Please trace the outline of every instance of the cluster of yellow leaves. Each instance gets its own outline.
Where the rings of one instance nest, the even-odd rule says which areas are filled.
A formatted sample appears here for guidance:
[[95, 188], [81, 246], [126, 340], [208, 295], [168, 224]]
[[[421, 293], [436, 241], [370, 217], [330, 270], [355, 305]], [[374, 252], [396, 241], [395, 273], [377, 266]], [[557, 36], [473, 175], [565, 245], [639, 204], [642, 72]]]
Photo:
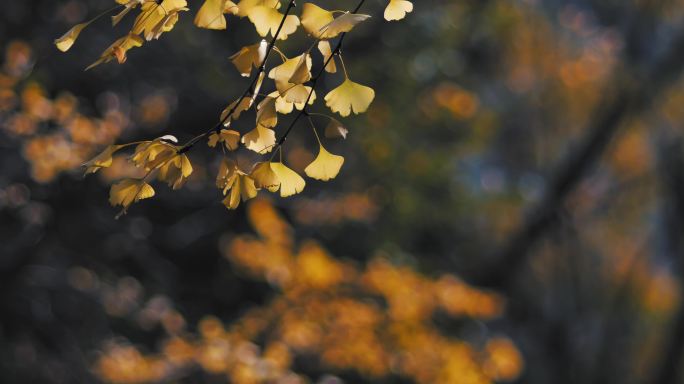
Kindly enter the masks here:
[[253, 277], [267, 281], [279, 291], [267, 305], [253, 308], [237, 319], [225, 325], [215, 317], [207, 316], [198, 325], [199, 334], [171, 333], [159, 354], [145, 355], [131, 345], [117, 344], [106, 349], [96, 364], [96, 371], [103, 381], [137, 383], [181, 378], [190, 366], [198, 366], [212, 375], [222, 375], [233, 383], [308, 382], [307, 378], [293, 372], [293, 360], [297, 357], [306, 358], [318, 371], [337, 372], [354, 371], [371, 379], [396, 374], [420, 383], [488, 383], [511, 380], [519, 376], [524, 364], [516, 347], [505, 337], [488, 337], [478, 345], [442, 335], [431, 319], [435, 312], [442, 311], [454, 317], [468, 317], [484, 321], [500, 316], [503, 304], [498, 295], [471, 287], [453, 275], [446, 274], [436, 279], [422, 275], [407, 266], [396, 266], [380, 255], [363, 268], [350, 261], [338, 261], [316, 242], [307, 239], [297, 246], [290, 227], [267, 201], [257, 199], [249, 206], [248, 214], [258, 236], [244, 235], [232, 238], [226, 243], [225, 256], [239, 269]]
[[[337, 60], [342, 66], [344, 75], [341, 83], [326, 94], [324, 101], [329, 109], [343, 117], [366, 112], [375, 97], [374, 90], [351, 80], [344, 65], [340, 50], [343, 36], [371, 16], [352, 12], [327, 10], [312, 3], [303, 3], [301, 17], [290, 13], [294, 7], [294, 1], [264, 0], [205, 0], [195, 16], [195, 26], [219, 31], [227, 28], [226, 14], [248, 19], [262, 38], [268, 38], [242, 48], [229, 58], [243, 77], [253, 77], [252, 83], [242, 96], [228, 104], [220, 116], [221, 124], [183, 145], [162, 138], [139, 144], [131, 159], [136, 166], [148, 173], [143, 179], [126, 179], [113, 186], [110, 193], [110, 204], [123, 206], [123, 213], [132, 203], [154, 196], [154, 190], [146, 181], [155, 174], [175, 189], [180, 188], [193, 170], [185, 154], [197, 141], [206, 138], [210, 147], [220, 146], [224, 153], [237, 150], [241, 146], [260, 155], [272, 153], [269, 160], [256, 162], [249, 172], [242, 171], [236, 161], [224, 158], [217, 176], [217, 185], [223, 192], [225, 206], [233, 210], [243, 201], [253, 198], [262, 189], [288, 197], [302, 192], [306, 185], [305, 178], [282, 162], [282, 146], [291, 130], [291, 125], [278, 140], [276, 129], [280, 115], [299, 110], [292, 125], [304, 115], [311, 123], [318, 146], [318, 156], [302, 170], [310, 178], [322, 181], [332, 180], [338, 175], [344, 163], [344, 157], [332, 153], [324, 147], [307, 107], [316, 101], [316, 82], [323, 73], [337, 74]], [[186, 0], [116, 0], [122, 9], [111, 19], [115, 26], [128, 14], [137, 9], [138, 13], [130, 31], [111, 45], [91, 67], [116, 59], [120, 64], [126, 61], [128, 51], [160, 36], [174, 27], [181, 13], [189, 10]], [[285, 40], [301, 26], [315, 41], [306, 51], [290, 59], [275, 45], [278, 40]], [[112, 155], [128, 145], [112, 145], [85, 165], [87, 174], [112, 165]], [[412, 10], [411, 2], [390, 0], [385, 12], [386, 20], [399, 20]], [[54, 42], [60, 50], [66, 51], [93, 20], [75, 26]], [[328, 120], [324, 138], [346, 138], [348, 131], [343, 124], [331, 116], [315, 114]], [[244, 133], [232, 127], [242, 114], [254, 107], [256, 111], [256, 124], [252, 130]], [[277, 52], [283, 62], [267, 70], [267, 61], [271, 52]], [[275, 90], [264, 96], [259, 94], [267, 74]], [[318, 74], [313, 74], [314, 62], [312, 51], [316, 47], [322, 58]], [[278, 152], [281, 156], [281, 161], [272, 161]], [[339, 38], [334, 48], [330, 40]]]
[[23, 42], [15, 41], [9, 43], [6, 48], [5, 61], [0, 72], [0, 128], [13, 138], [21, 140], [25, 159], [31, 164], [32, 176], [37, 182], [49, 182], [62, 172], [74, 169], [95, 153], [102, 146], [112, 143], [122, 132], [128, 123], [124, 115], [119, 110], [109, 109], [99, 118], [86, 115], [79, 110], [79, 103], [76, 97], [69, 93], [63, 92], [52, 99], [41, 85], [33, 81], [21, 82], [32, 63], [31, 48]]

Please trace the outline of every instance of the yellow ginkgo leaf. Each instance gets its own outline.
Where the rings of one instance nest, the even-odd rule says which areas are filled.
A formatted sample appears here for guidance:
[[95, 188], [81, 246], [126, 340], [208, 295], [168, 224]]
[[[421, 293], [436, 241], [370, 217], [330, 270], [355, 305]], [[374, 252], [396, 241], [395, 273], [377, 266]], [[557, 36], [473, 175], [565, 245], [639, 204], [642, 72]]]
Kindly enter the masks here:
[[62, 36], [54, 41], [55, 45], [60, 51], [65, 52], [69, 50], [72, 47], [82, 30], [90, 24], [90, 21], [85, 23], [77, 24]]
[[159, 38], [162, 33], [172, 30], [178, 19], [179, 12], [188, 10], [186, 0], [164, 0], [159, 4], [155, 1], [148, 1], [143, 4], [141, 13], [137, 17], [132, 29], [132, 34], [143, 34], [144, 38], [148, 41]]
[[100, 64], [109, 62], [115, 59], [121, 64], [127, 60], [127, 51], [133, 48], [142, 46], [144, 41], [141, 37], [134, 34], [129, 34], [117, 40], [103, 52], [101, 56], [97, 61], [86, 68], [87, 71]]
[[325, 149], [322, 145], [319, 145], [319, 151], [318, 155], [314, 161], [306, 167], [305, 171], [306, 175], [314, 179], [324, 181], [328, 181], [335, 178], [338, 174], [344, 162], [344, 157], [332, 154]]
[[[229, 126], [231, 121], [238, 119], [241, 113], [247, 110], [251, 107], [252, 103], [252, 99], [246, 97], [235, 101], [228, 105], [222, 112], [220, 118], [222, 122], [223, 120], [225, 127]], [[227, 117], [230, 112], [231, 114], [230, 118]]]
[[272, 167], [273, 163], [269, 162], [257, 162], [254, 166], [250, 174], [250, 176], [254, 181], [256, 188], [264, 188], [274, 192], [278, 190], [280, 183], [278, 177], [274, 171]]
[[310, 72], [312, 65], [312, 60], [310, 55], [306, 53], [291, 59], [287, 59], [284, 63], [272, 69], [269, 73], [269, 78], [274, 79], [277, 89], [282, 97], [288, 102], [298, 104], [304, 103], [307, 99], [312, 88], [301, 84], [296, 84], [291, 81], [297, 71], [299, 73], [294, 80], [301, 80], [305, 78], [310, 78]]
[[346, 139], [348, 131], [341, 122], [331, 117], [329, 122], [325, 129], [325, 137], [333, 139], [341, 138]]
[[334, 38], [340, 34], [350, 32], [357, 24], [370, 18], [372, 16], [361, 14], [355, 14], [347, 12], [339, 16], [329, 23], [321, 28], [320, 38], [325, 39], [330, 39]]
[[120, 11], [116, 16], [112, 16], [112, 25], [115, 26], [133, 9], [144, 2], [144, 0], [117, 0], [117, 3], [124, 5], [124, 9]]
[[289, 83], [296, 84], [303, 84], [311, 79], [311, 71], [312, 61], [311, 57], [308, 53], [304, 53], [306, 54], [301, 55], [299, 60], [292, 74], [288, 80]]
[[403, 19], [407, 13], [413, 12], [413, 6], [412, 2], [405, 0], [390, 0], [389, 3], [384, 12], [384, 18], [389, 21], [398, 20]]
[[130, 159], [137, 167], [142, 168], [148, 171], [155, 169], [176, 155], [178, 150], [178, 147], [171, 143], [178, 141], [172, 136], [165, 136], [151, 141], [147, 141], [142, 143], [137, 146], [134, 153]]
[[323, 63], [328, 63], [325, 68], [325, 71], [329, 73], [336, 73], [337, 71], [336, 63], [334, 58], [331, 58], [332, 54], [332, 49], [329, 41], [323, 40], [318, 43], [318, 48], [323, 57]]
[[257, 196], [257, 188], [255, 187], [254, 180], [245, 174], [240, 173], [236, 177], [234, 182], [230, 189], [230, 194], [223, 200], [223, 204], [229, 209], [237, 209], [240, 203], [240, 201], [245, 202]]
[[123, 207], [123, 214], [130, 205], [141, 200], [153, 197], [156, 194], [153, 188], [143, 180], [133, 179], [125, 179], [111, 186], [109, 201], [112, 206], [119, 205]]
[[318, 6], [312, 3], [304, 3], [301, 18], [301, 23], [306, 32], [316, 38], [321, 37], [321, 30], [326, 26], [330, 24], [334, 19], [333, 13]]
[[200, 8], [194, 20], [194, 24], [198, 27], [207, 29], [218, 30], [226, 30], [226, 19], [224, 15], [226, 7], [227, 0], [206, 0]]
[[[305, 99], [300, 103], [290, 102], [285, 99], [285, 97], [280, 96], [280, 93], [276, 91], [268, 95], [270, 97], [276, 98], [276, 111], [281, 114], [288, 114], [292, 112], [296, 108], [301, 111], [304, 107], [304, 103]], [[311, 96], [308, 103], [310, 105], [314, 104], [316, 97], [316, 93], [310, 87], [306, 86], [299, 85], [296, 87], [301, 87], [308, 96], [308, 92], [312, 92]]]
[[366, 111], [372, 102], [375, 96], [375, 92], [372, 88], [356, 83], [347, 78], [344, 82], [325, 96], [326, 105], [334, 112], [338, 113], [344, 117], [349, 116], [352, 111], [356, 114], [362, 113]]
[[265, 97], [257, 106], [257, 113], [256, 120], [257, 124], [268, 128], [272, 128], [276, 126], [278, 119], [276, 107], [276, 97]]
[[236, 162], [228, 158], [224, 158], [221, 163], [219, 169], [216, 180], [216, 185], [218, 188], [223, 190], [231, 187], [235, 177], [237, 175], [238, 167]]
[[112, 157], [115, 152], [124, 147], [123, 145], [110, 145], [102, 152], [92, 159], [82, 165], [86, 168], [85, 175], [89, 174], [94, 173], [103, 168], [110, 167], [113, 161]]
[[246, 201], [257, 196], [257, 191], [254, 180], [240, 170], [235, 162], [229, 159], [224, 159], [221, 164], [217, 178], [217, 186], [222, 189], [224, 195], [230, 194], [223, 200], [223, 204], [230, 209], [236, 209], [239, 205], [240, 201]]
[[266, 54], [268, 44], [265, 39], [259, 43], [244, 47], [238, 52], [229, 58], [243, 77], [249, 77], [251, 73], [252, 67], [257, 68], [262, 64]]
[[258, 125], [257, 127], [243, 136], [241, 140], [247, 149], [251, 150], [260, 154], [270, 153], [276, 143], [276, 136], [274, 130]]
[[159, 169], [158, 179], [166, 183], [175, 190], [181, 188], [186, 182], [188, 177], [192, 174], [193, 170], [191, 163], [185, 154], [178, 154], [163, 163]]
[[[284, 15], [282, 14], [275, 8], [261, 5], [253, 7], [248, 11], [247, 16], [254, 25], [259, 35], [264, 37], [270, 33], [274, 37], [279, 28]], [[287, 15], [285, 19], [278, 35], [278, 40], [286, 40], [290, 34], [295, 32], [300, 23], [299, 18], [294, 15]]]
[[217, 133], [215, 132], [210, 135], [208, 141], [208, 145], [213, 148], [220, 142], [224, 144], [224, 145], [229, 151], [233, 151], [237, 149], [239, 145], [240, 133], [234, 130], [223, 129]]
[[276, 175], [280, 183], [280, 197], [288, 197], [299, 193], [304, 190], [306, 183], [304, 179], [299, 174], [279, 161], [278, 163], [271, 163], [271, 168]]

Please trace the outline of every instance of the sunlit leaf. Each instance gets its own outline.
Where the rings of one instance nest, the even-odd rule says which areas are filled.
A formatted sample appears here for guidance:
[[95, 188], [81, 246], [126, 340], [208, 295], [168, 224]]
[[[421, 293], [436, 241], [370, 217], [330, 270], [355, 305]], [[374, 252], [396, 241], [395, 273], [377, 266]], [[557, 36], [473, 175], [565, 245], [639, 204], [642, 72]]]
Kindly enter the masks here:
[[413, 3], [409, 1], [405, 0], [390, 0], [389, 3], [384, 12], [384, 18], [389, 21], [400, 20], [404, 18], [407, 13], [413, 12]]
[[143, 180], [133, 179], [125, 179], [111, 186], [109, 201], [112, 206], [120, 205], [124, 208], [124, 212], [132, 204], [141, 200], [153, 197], [156, 194], [153, 188]]
[[206, 0], [200, 8], [194, 20], [195, 25], [201, 28], [216, 30], [226, 30], [226, 19], [224, 14], [228, 0]]
[[319, 145], [319, 151], [318, 155], [314, 161], [306, 167], [305, 171], [306, 175], [314, 179], [324, 181], [328, 181], [336, 177], [341, 169], [341, 168], [344, 163], [344, 157], [332, 154], [325, 149], [323, 145]]
[[234, 151], [239, 147], [240, 133], [234, 130], [223, 129], [217, 133], [215, 132], [210, 135], [208, 139], [208, 145], [211, 147], [215, 147], [219, 142], [223, 143], [226, 148], [230, 151]]
[[312, 3], [304, 3], [301, 18], [301, 22], [304, 29], [311, 35], [317, 38], [321, 37], [321, 30], [326, 26], [330, 24], [334, 19], [333, 13], [317, 6]]
[[280, 184], [278, 177], [274, 171], [272, 167], [273, 163], [269, 162], [257, 162], [254, 166], [249, 176], [254, 180], [256, 188], [262, 188], [267, 189], [273, 192], [277, 190]]
[[113, 161], [112, 157], [115, 152], [124, 147], [123, 145], [110, 145], [102, 152], [92, 159], [82, 165], [86, 168], [85, 174], [89, 174], [94, 173], [103, 168], [110, 167]]
[[257, 113], [256, 120], [257, 124], [265, 127], [272, 128], [277, 125], [278, 119], [276, 108], [276, 98], [272, 97], [265, 97], [257, 106]]
[[263, 40], [259, 43], [244, 47], [238, 52], [229, 58], [233, 63], [243, 77], [249, 77], [251, 73], [252, 67], [257, 68], [263, 63], [266, 53], [268, 44], [266, 40]]
[[282, 163], [278, 162], [279, 163], [271, 163], [271, 168], [276, 175], [280, 183], [280, 197], [288, 197], [299, 193], [304, 190], [306, 183], [304, 179], [299, 174]]
[[54, 41], [54, 43], [59, 50], [63, 52], [67, 51], [72, 47], [82, 30], [89, 25], [89, 22], [85, 23], [78, 24], [73, 27], [67, 32], [62, 36]]
[[351, 112], [357, 114], [365, 112], [372, 102], [375, 96], [375, 92], [372, 88], [356, 83], [347, 78], [341, 85], [334, 89], [325, 96], [326, 105], [334, 112], [338, 113], [344, 117], [349, 116]]
[[260, 154], [268, 153], [272, 151], [273, 147], [276, 143], [276, 136], [274, 130], [258, 125], [257, 127], [244, 135], [241, 140], [247, 149], [251, 150]]
[[162, 164], [159, 169], [158, 179], [166, 183], [175, 190], [181, 188], [186, 182], [188, 177], [192, 174], [193, 170], [192, 166], [188, 158], [185, 154], [177, 154]]
[[340, 34], [350, 32], [355, 26], [371, 17], [372, 16], [361, 14], [356, 14], [345, 12], [323, 27], [321, 29], [321, 33], [320, 38], [329, 39], [337, 37]]
[[331, 58], [332, 54], [332, 49], [329, 41], [323, 40], [318, 43], [318, 47], [319, 51], [323, 56], [323, 63], [328, 63], [325, 68], [325, 71], [329, 73], [336, 73], [337, 71], [336, 63], [334, 58]]

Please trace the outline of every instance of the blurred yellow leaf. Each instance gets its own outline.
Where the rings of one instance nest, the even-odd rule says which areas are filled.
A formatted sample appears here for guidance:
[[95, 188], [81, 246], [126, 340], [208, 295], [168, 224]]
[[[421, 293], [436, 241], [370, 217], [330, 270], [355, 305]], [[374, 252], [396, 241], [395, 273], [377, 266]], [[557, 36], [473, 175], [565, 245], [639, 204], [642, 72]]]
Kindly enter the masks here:
[[384, 14], [384, 18], [389, 21], [398, 20], [402, 19], [409, 13], [413, 11], [413, 6], [412, 2], [405, 0], [390, 0], [388, 5], [385, 10]]
[[306, 167], [305, 171], [306, 175], [314, 179], [324, 181], [328, 181], [335, 178], [339, 173], [344, 162], [344, 157], [332, 154], [325, 149], [322, 144], [319, 147], [319, 154], [313, 162]]

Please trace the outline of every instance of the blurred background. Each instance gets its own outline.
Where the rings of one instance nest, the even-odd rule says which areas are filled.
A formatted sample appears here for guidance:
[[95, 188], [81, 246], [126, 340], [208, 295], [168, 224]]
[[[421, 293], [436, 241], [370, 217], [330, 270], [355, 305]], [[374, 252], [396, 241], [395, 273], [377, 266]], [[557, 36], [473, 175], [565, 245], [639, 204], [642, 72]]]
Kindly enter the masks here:
[[[302, 194], [286, 199], [264, 195], [232, 212], [224, 208], [213, 180], [221, 155], [201, 145], [188, 154], [196, 170], [185, 187], [177, 192], [158, 184], [156, 198], [136, 204], [119, 220], [107, 201], [110, 183], [134, 172], [123, 154], [99, 174], [84, 179], [79, 165], [109, 145], [172, 134], [184, 141], [214, 125], [226, 104], [240, 95], [249, 81], [241, 78], [227, 57], [259, 39], [248, 20], [229, 17], [227, 31], [200, 30], [191, 23], [200, 1], [192, 1], [173, 31], [131, 52], [125, 65], [108, 64], [83, 72], [127, 27], [112, 28], [106, 17], [90, 26], [67, 55], [59, 53], [51, 42], [69, 29], [114, 5], [106, 0], [4, 1], [0, 15], [0, 329], [0, 383], [497, 383], [681, 383], [684, 348], [684, 145], [682, 127], [684, 119], [684, 3], [670, 0], [489, 0], [415, 1], [415, 10], [399, 23], [381, 20], [386, 0], [368, 0], [361, 11], [374, 17], [354, 30], [345, 41], [344, 60], [354, 80], [375, 88], [377, 97], [367, 114], [344, 120], [350, 132], [347, 140], [330, 144], [329, 149], [347, 158], [339, 178], [326, 184], [311, 180]], [[315, 141], [298, 126], [286, 145], [286, 160], [300, 174], [316, 153]], [[309, 43], [301, 30], [279, 47], [289, 55]], [[356, 1], [341, 0], [319, 5], [332, 9], [353, 9]], [[338, 79], [325, 79], [322, 89], [333, 89]], [[238, 129], [252, 129], [247, 118]]]

